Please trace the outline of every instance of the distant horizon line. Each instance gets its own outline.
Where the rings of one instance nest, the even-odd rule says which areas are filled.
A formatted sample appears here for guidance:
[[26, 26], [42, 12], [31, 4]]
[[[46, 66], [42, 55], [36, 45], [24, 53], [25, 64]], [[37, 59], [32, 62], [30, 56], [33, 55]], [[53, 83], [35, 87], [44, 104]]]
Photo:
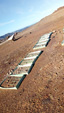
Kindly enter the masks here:
[[26, 26], [22, 28], [20, 28], [10, 32], [8, 32], [2, 35], [0, 35], [0, 37], [4, 36], [8, 34], [16, 32], [27, 27], [29, 27], [37, 23], [37, 22], [30, 25]]

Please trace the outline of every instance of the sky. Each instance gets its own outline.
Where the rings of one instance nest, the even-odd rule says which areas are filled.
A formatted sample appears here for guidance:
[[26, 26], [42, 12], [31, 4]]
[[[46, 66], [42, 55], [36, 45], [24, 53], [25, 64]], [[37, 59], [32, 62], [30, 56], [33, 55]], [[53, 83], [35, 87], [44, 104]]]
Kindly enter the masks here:
[[58, 8], [62, 6], [64, 6], [64, 0], [0, 0], [0, 36], [1, 36], [7, 33], [20, 29], [33, 24], [39, 21], [46, 16], [50, 15], [52, 13]]

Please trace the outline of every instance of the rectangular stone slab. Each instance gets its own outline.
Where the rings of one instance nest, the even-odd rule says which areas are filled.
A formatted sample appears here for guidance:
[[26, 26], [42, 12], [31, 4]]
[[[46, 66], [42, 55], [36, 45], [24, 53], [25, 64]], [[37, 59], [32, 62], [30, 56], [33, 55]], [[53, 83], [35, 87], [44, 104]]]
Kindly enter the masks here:
[[23, 80], [24, 80], [25, 76], [25, 75], [21, 77], [8, 76], [8, 77], [4, 80], [0, 86], [0, 89], [18, 89]]
[[21, 65], [23, 64], [17, 66], [20, 67], [27, 67], [32, 65], [32, 63], [27, 63], [29, 64], [25, 64]]
[[45, 48], [47, 46], [43, 45], [45, 46], [35, 46], [33, 49], [33, 50]]
[[38, 54], [42, 52], [40, 51], [33, 51], [35, 52], [31, 52], [28, 54], [33, 54], [37, 53]]
[[43, 44], [49, 41], [50, 40], [45, 40], [47, 41], [38, 41], [38, 43], [43, 43]]
[[48, 42], [43, 42], [45, 43], [38, 43], [35, 45], [44, 45]]
[[31, 69], [33, 67], [31, 66], [25, 67], [17, 66], [17, 67], [13, 72], [12, 74], [15, 75], [19, 74], [23, 74], [27, 75]]
[[50, 39], [40, 39], [39, 42], [49, 41], [48, 40]]
[[30, 63], [33, 63], [34, 59], [31, 59], [27, 60], [29, 59], [25, 59], [19, 64], [22, 65]]
[[49, 39], [49, 37], [42, 37], [39, 39]]
[[[36, 51], [29, 53], [24, 59], [24, 60], [29, 59], [27, 60], [31, 59], [35, 59], [33, 60], [38, 59], [36, 58], [40, 56], [39, 55], [43, 52], [41, 51]], [[35, 46], [34, 45], [34, 47], [35, 47]]]
[[45, 46], [45, 44], [41, 44], [43, 45], [35, 45], [35, 47]]
[[30, 57], [26, 57], [23, 59], [35, 59], [37, 56], [38, 55]]
[[43, 41], [39, 42], [39, 40], [37, 44], [39, 43], [43, 43], [43, 44], [47, 43], [48, 39], [47, 41]]
[[29, 57], [38, 56], [38, 54], [36, 53], [34, 54], [29, 54], [25, 57]]

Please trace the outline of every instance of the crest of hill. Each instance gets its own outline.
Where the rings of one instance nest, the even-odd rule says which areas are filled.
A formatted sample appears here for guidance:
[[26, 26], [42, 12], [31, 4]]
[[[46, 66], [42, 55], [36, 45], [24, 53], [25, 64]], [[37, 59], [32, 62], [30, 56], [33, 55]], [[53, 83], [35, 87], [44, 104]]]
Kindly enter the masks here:
[[[52, 26], [51, 28], [53, 29], [54, 27], [54, 29], [63, 28], [64, 27], [64, 6], [59, 8], [51, 14], [40, 20], [41, 21], [37, 23], [40, 25], [42, 25], [46, 27], [49, 26], [47, 27]], [[55, 26], [56, 26], [56, 27], [55, 28]]]
[[64, 10], [64, 6], [63, 6], [59, 8], [55, 11], [52, 13], [55, 13], [61, 10]]

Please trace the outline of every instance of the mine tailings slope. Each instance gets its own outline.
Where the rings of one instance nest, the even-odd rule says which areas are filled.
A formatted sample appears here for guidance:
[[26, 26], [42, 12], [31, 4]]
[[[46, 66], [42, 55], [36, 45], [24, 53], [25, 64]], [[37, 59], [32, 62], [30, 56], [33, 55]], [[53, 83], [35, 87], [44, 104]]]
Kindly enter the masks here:
[[0, 80], [2, 80], [6, 75], [9, 70], [14, 69], [17, 65], [25, 56], [25, 55], [31, 51], [33, 51], [33, 47], [37, 42], [40, 37], [41, 36], [46, 33], [51, 32], [54, 30], [57, 31], [53, 33], [51, 37], [51, 40], [48, 45], [44, 50], [43, 48], [43, 52], [38, 59], [35, 64], [30, 74], [26, 77], [17, 91], [11, 90], [0, 90], [0, 112], [7, 113], [12, 113], [10, 112], [17, 113], [38, 113], [36, 112], [43, 113], [63, 113], [64, 111], [64, 71], [64, 47], [60, 45], [63, 39], [63, 35], [64, 35], [62, 30], [64, 26], [64, 7], [63, 7], [59, 9], [52, 14], [46, 17], [36, 24], [25, 30], [21, 32], [16, 35], [16, 39], [19, 38], [17, 41], [10, 41], [5, 44], [0, 46]]

